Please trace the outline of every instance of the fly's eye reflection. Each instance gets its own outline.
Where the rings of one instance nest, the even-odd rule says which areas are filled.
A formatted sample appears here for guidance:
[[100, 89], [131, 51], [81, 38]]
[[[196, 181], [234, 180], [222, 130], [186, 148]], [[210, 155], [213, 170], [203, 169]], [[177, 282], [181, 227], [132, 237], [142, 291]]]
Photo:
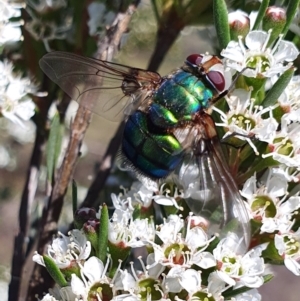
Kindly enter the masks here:
[[[122, 160], [127, 168], [135, 171], [140, 179], [147, 183], [165, 178], [171, 174], [175, 174], [184, 190], [187, 204], [196, 215], [200, 215], [207, 219], [213, 232], [218, 232], [222, 236], [229, 232], [234, 232], [240, 237], [245, 249], [249, 241], [249, 225], [247, 212], [236, 185], [227, 167], [221, 149], [213, 120], [205, 111], [218, 99], [225, 86], [224, 68], [220, 59], [216, 56], [200, 54], [193, 54], [187, 57], [185, 65], [164, 77], [154, 72], [100, 60], [80, 56], [63, 52], [53, 52], [44, 56], [40, 62], [41, 69], [73, 99], [81, 105], [87, 106], [83, 99], [92, 99], [99, 104], [95, 112], [111, 120], [126, 120], [121, 146]], [[116, 88], [120, 95], [105, 101], [103, 95], [104, 91], [113, 92]], [[127, 97], [128, 101], [123, 101]]]

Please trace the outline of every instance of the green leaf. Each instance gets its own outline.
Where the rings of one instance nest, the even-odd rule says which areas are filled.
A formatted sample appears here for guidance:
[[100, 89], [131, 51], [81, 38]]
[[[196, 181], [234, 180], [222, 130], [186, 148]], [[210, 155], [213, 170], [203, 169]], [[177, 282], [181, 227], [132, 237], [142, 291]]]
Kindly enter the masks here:
[[268, 9], [269, 3], [271, 1], [267, 0], [263, 0], [259, 8], [258, 14], [257, 16], [252, 30], [254, 30], [258, 29], [261, 22], [265, 14], [267, 7]]
[[289, 29], [291, 24], [292, 23], [294, 19], [299, 6], [300, 0], [290, 0], [287, 8], [286, 15], [286, 23], [284, 29], [282, 30], [282, 34], [285, 36]]
[[68, 284], [63, 274], [55, 263], [49, 256], [45, 255], [43, 255], [44, 262], [47, 270], [50, 275], [57, 284], [61, 287], [66, 287]]
[[264, 283], [268, 283], [270, 281], [274, 278], [274, 275], [270, 274], [265, 275], [263, 276], [264, 280]]
[[101, 209], [101, 213], [100, 222], [98, 240], [98, 258], [103, 262], [105, 262], [107, 256], [108, 236], [109, 218], [108, 209], [106, 204], [103, 204], [102, 208]]
[[284, 259], [283, 258], [281, 255], [279, 255], [277, 248], [276, 249], [274, 241], [270, 241], [270, 242], [265, 250], [262, 251], [262, 256], [265, 260], [266, 263], [270, 263], [279, 265], [283, 264]]
[[47, 156], [46, 160], [47, 166], [47, 176], [49, 181], [52, 181], [53, 174], [60, 154], [63, 135], [64, 131], [64, 126], [60, 123], [60, 119], [59, 114], [55, 114], [55, 115], [52, 120], [51, 125], [48, 142], [47, 145], [47, 152], [46, 150]]
[[[224, 298], [227, 299], [231, 298], [237, 295], [241, 294], [250, 290], [254, 288], [252, 288], [244, 286], [237, 289], [230, 289], [224, 292], [223, 293]], [[273, 279], [273, 275], [269, 274], [263, 276], [264, 280], [264, 283], [266, 283]]]
[[214, 0], [213, 3], [213, 12], [214, 22], [220, 47], [222, 49], [226, 48], [228, 44], [230, 41], [230, 31], [228, 19], [228, 12], [226, 4], [227, 3], [223, 0]]
[[271, 106], [277, 103], [278, 99], [285, 89], [289, 83], [294, 74], [295, 68], [291, 67], [285, 71], [279, 78], [273, 86], [267, 93], [265, 98], [261, 104], [264, 108], [265, 107]]
[[227, 299], [232, 298], [237, 295], [241, 294], [250, 290], [254, 288], [251, 288], [244, 286], [242, 287], [241, 287], [237, 289], [230, 289], [224, 292], [223, 293], [224, 298]]

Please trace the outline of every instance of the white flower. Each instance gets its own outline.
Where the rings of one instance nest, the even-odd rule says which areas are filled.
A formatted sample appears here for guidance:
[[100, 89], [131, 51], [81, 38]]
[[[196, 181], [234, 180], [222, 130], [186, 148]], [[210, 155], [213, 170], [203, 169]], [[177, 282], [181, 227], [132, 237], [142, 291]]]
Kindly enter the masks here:
[[288, 198], [287, 194], [288, 184], [286, 176], [278, 169], [272, 169], [267, 173], [267, 177], [259, 187], [255, 176], [253, 176], [245, 182], [241, 195], [246, 198], [248, 203], [249, 213], [252, 217], [254, 219], [262, 223], [261, 232], [272, 233], [276, 231], [283, 231], [290, 228], [292, 224], [292, 216], [294, 211], [300, 208], [300, 196], [292, 196]]
[[14, 23], [10, 23], [4, 24], [0, 22], [0, 45], [16, 42], [21, 40], [22, 38], [22, 33], [20, 27], [18, 27], [22, 24], [16, 22]]
[[22, 35], [21, 30], [19, 26], [23, 24], [20, 22], [10, 22], [9, 19], [13, 17], [20, 17], [21, 13], [19, 9], [22, 6], [13, 5], [15, 6], [11, 5], [6, 1], [0, 0], [0, 46], [7, 43], [15, 42], [21, 40]]
[[[69, 238], [61, 233], [59, 233], [60, 237], [56, 238], [52, 243], [53, 244], [48, 246], [48, 255], [56, 264], [60, 269], [62, 269], [70, 267], [77, 263], [77, 264], [83, 260], [87, 259], [90, 254], [91, 250], [91, 246], [90, 242], [86, 239], [85, 235], [79, 230], [75, 229], [69, 232]], [[37, 262], [38, 264], [45, 265], [44, 261], [42, 256], [36, 253], [33, 257], [33, 261]]]
[[121, 221], [117, 220], [113, 220], [109, 223], [109, 227], [108, 238], [110, 242], [117, 245], [121, 245], [125, 247], [130, 247], [134, 248], [144, 246], [148, 242], [154, 240], [155, 232], [154, 224], [152, 218], [151, 220], [145, 219], [128, 220], [124, 217]]
[[184, 195], [182, 191], [178, 189], [176, 185], [171, 185], [173, 186], [172, 188], [173, 192], [169, 187], [169, 183], [163, 183], [160, 187], [159, 191], [153, 196], [153, 200], [158, 204], [165, 206], [173, 206], [177, 208], [178, 209], [183, 210], [183, 208], [179, 207], [177, 203], [177, 199], [179, 198], [179, 199], [184, 197]]
[[281, 35], [276, 44], [271, 48], [268, 47], [268, 43], [272, 32], [266, 32], [259, 30], [255, 30], [249, 32], [245, 39], [245, 45], [244, 45], [242, 36], [239, 40], [239, 42], [233, 41], [229, 42], [228, 46], [221, 53], [222, 56], [226, 58], [226, 65], [231, 68], [240, 72], [246, 67], [249, 67], [242, 73], [248, 77], [272, 77], [281, 73], [290, 68], [290, 64], [285, 64], [285, 62], [291, 62], [295, 60], [299, 52], [296, 46], [291, 42], [282, 40]]
[[214, 256], [217, 261], [217, 271], [212, 273], [210, 277], [218, 277], [230, 286], [245, 286], [253, 288], [257, 288], [261, 286], [264, 282], [262, 275], [264, 271], [264, 260], [260, 256], [260, 251], [252, 249], [247, 253], [243, 256], [237, 255], [236, 250], [239, 243], [239, 239], [233, 234], [226, 238], [222, 239], [217, 246], [213, 251]]
[[198, 271], [191, 269], [186, 269], [182, 267], [178, 266], [171, 268], [166, 276], [165, 283], [166, 288], [168, 292], [174, 293], [178, 293], [183, 289], [187, 290], [190, 293], [194, 293], [198, 290], [202, 290], [201, 283], [201, 273]]
[[293, 273], [297, 276], [300, 276], [300, 228], [295, 232], [279, 233], [275, 235], [274, 242], [280, 256], [281, 255], [284, 259], [284, 263], [287, 268]]
[[[216, 123], [216, 126], [226, 127], [227, 131], [223, 138], [229, 136], [234, 133], [238, 139], [247, 141], [254, 151], [258, 154], [257, 150], [251, 139], [255, 135], [256, 138], [262, 141], [268, 141], [275, 137], [278, 124], [276, 120], [272, 116], [272, 107], [262, 108], [253, 104], [255, 100], [250, 98], [250, 92], [242, 89], [236, 89], [233, 95], [226, 98], [229, 106], [229, 112], [225, 113], [214, 106], [213, 109], [219, 113], [222, 121], [221, 123]], [[270, 118], [263, 118], [261, 117], [268, 113]]]
[[16, 123], [23, 125], [22, 120], [27, 121], [34, 115], [35, 111], [35, 105], [31, 99], [28, 95], [28, 93], [36, 93], [36, 88], [29, 79], [25, 78], [21, 78], [17, 76], [12, 72], [13, 66], [9, 62], [0, 62], [0, 113], [5, 117]]
[[289, 167], [300, 167], [300, 125], [298, 122], [299, 117], [292, 113], [283, 115], [281, 119], [281, 130], [277, 132], [274, 138], [268, 141], [268, 152], [262, 155], [264, 158], [271, 157], [275, 160]]
[[13, 17], [20, 17], [21, 15], [20, 9], [19, 11], [20, 6], [15, 5], [15, 6], [10, 5], [9, 2], [10, 1], [0, 0], [0, 13], [1, 11], [0, 18], [0, 22], [6, 21]]
[[[113, 296], [113, 291], [110, 286], [113, 281], [105, 275], [106, 274], [110, 261], [108, 258], [107, 261], [106, 266], [104, 266], [101, 260], [96, 257], [92, 256], [87, 260], [81, 268], [81, 279], [73, 273], [72, 275], [71, 284], [72, 290], [75, 295], [81, 298], [78, 300], [88, 301], [92, 299], [95, 300], [103, 300], [103, 294], [105, 294], [109, 301]], [[102, 288], [105, 287], [105, 289]]]
[[152, 209], [151, 208], [153, 201], [160, 205], [167, 206], [173, 206], [179, 209], [183, 209], [177, 205], [177, 199], [183, 197], [182, 191], [179, 191], [175, 184], [170, 190], [168, 183], [163, 183], [160, 188], [154, 191], [146, 187], [142, 182], [136, 181], [131, 186], [130, 191], [123, 188], [124, 192], [117, 195], [113, 193], [111, 195], [112, 201], [116, 210], [115, 209], [114, 216], [114, 220], [118, 220], [120, 221], [126, 217], [128, 220], [131, 219], [134, 209], [138, 206], [142, 206], [142, 210]]
[[156, 233], [163, 243], [162, 245], [158, 245], [152, 242], [150, 242], [154, 250], [154, 264], [160, 264], [164, 266], [174, 267], [179, 266], [186, 268], [190, 267], [194, 264], [205, 269], [209, 268], [215, 265], [215, 260], [210, 252], [203, 252], [213, 238], [210, 241], [204, 231], [201, 227], [197, 227], [190, 228], [190, 224], [187, 226], [185, 238], [181, 233], [183, 226], [183, 220], [176, 215], [170, 215], [163, 225], [160, 226]]
[[115, 209], [114, 214], [114, 220], [118, 220], [120, 221], [124, 219], [130, 220], [132, 218], [132, 214], [136, 206], [140, 205], [143, 207], [148, 208], [152, 205], [153, 191], [149, 190], [140, 182], [136, 181], [131, 186], [130, 190], [124, 189], [126, 188], [121, 187], [124, 192], [117, 195], [113, 193], [111, 195], [112, 201]]
[[126, 293], [119, 295], [111, 300], [117, 301], [122, 300], [161, 300], [164, 294], [164, 289], [162, 285], [161, 274], [151, 274], [146, 270], [141, 258], [137, 258], [140, 260], [142, 267], [142, 271], [138, 273], [133, 269], [133, 263], [131, 263], [131, 271], [132, 275], [126, 270], [119, 270], [118, 274], [114, 283], [114, 290], [122, 290], [126, 291]]
[[297, 76], [293, 76], [289, 83], [285, 89], [282, 95], [279, 97], [278, 102], [284, 112], [291, 114], [295, 114], [292, 112], [297, 112], [297, 111], [300, 107], [300, 77], [298, 74]]

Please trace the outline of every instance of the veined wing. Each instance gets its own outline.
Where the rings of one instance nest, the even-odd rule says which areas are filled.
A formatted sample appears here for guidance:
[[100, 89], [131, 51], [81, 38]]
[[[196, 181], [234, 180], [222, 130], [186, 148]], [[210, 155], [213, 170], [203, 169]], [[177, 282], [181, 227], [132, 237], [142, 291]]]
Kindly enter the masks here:
[[[89, 58], [70, 53], [57, 51], [46, 54], [40, 61], [40, 66], [44, 73], [74, 100], [98, 114], [110, 120], [121, 120], [124, 116], [123, 112], [126, 110], [125, 114], [129, 114], [143, 102], [161, 82], [161, 76], [157, 73], [144, 70], [106, 61]], [[91, 107], [94, 102], [95, 107]]]
[[197, 215], [202, 216], [207, 222], [208, 228], [212, 235], [218, 233], [221, 238], [225, 237], [230, 233], [236, 234], [239, 239], [239, 244], [236, 249], [242, 252], [246, 252], [250, 239], [250, 230], [249, 217], [243, 200], [240, 194], [237, 186], [230, 172], [223, 154], [221, 147], [212, 118], [207, 113], [202, 113], [196, 126], [197, 134], [191, 147], [193, 152], [187, 152], [184, 162], [179, 171], [179, 177], [184, 186], [184, 190], [187, 197], [186, 201], [191, 210]]

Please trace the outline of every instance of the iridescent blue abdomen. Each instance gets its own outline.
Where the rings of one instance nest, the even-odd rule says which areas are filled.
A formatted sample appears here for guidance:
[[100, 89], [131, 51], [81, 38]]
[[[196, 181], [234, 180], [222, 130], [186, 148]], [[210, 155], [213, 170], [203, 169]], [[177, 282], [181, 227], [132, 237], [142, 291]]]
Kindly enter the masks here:
[[125, 126], [124, 134], [122, 144], [122, 152], [136, 168], [152, 178], [161, 178], [165, 177], [176, 168], [179, 163], [181, 162], [184, 150], [180, 143], [172, 133], [176, 128], [192, 120], [194, 114], [208, 107], [210, 99], [213, 97], [213, 91], [208, 87], [197, 77], [190, 73], [180, 69], [169, 76], [165, 77], [162, 83], [153, 94], [148, 110], [143, 111], [139, 110], [130, 116]]
[[130, 116], [125, 126], [122, 144], [122, 153], [132, 162], [134, 167], [153, 178], [162, 178], [167, 176], [171, 171], [175, 169], [178, 164], [181, 160], [183, 150], [179, 142], [174, 136], [163, 131], [161, 133], [154, 129], [154, 125], [151, 125], [151, 121], [149, 119], [149, 114], [139, 111], [138, 111]]

